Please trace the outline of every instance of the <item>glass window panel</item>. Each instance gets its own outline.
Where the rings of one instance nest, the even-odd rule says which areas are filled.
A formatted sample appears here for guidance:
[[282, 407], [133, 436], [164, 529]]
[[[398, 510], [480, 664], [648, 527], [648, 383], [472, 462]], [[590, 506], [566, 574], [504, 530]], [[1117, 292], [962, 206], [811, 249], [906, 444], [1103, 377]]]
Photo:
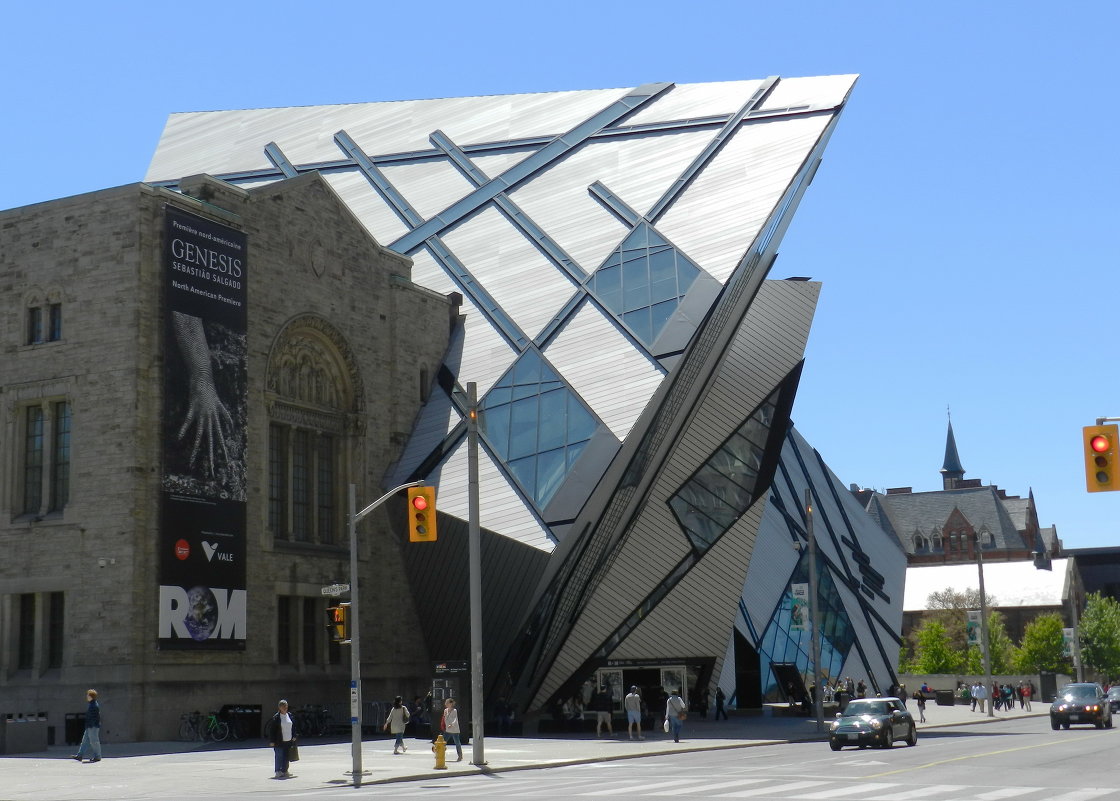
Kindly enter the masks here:
[[697, 474], [694, 480], [704, 485], [707, 490], [717, 496], [721, 501], [741, 514], [749, 507], [751, 499], [751, 493], [707, 464]]
[[679, 303], [676, 278], [674, 278], [667, 280], [661, 280], [652, 282], [650, 286], [650, 303], [655, 304], [666, 302], [672, 302], [674, 307]]
[[594, 283], [594, 291], [604, 304], [616, 312], [620, 310], [622, 289], [621, 280], [621, 271], [617, 258], [613, 258], [611, 263], [596, 272]]
[[537, 447], [536, 441], [537, 415], [537, 397], [517, 401], [511, 406], [509, 451], [508, 458], [514, 460], [536, 453]]
[[44, 418], [43, 409], [39, 406], [27, 407], [24, 453], [24, 484], [23, 513], [36, 514], [40, 511], [42, 501]]
[[487, 409], [512, 402], [513, 398], [512, 390], [509, 386], [496, 385], [487, 393], [484, 404]]
[[27, 344], [33, 344], [43, 342], [43, 316], [41, 307], [33, 307], [28, 310], [28, 329]]
[[318, 644], [322, 628], [317, 599], [311, 598], [303, 598], [302, 629], [303, 663], [307, 665], [314, 665], [318, 660]]
[[622, 316], [625, 323], [641, 341], [648, 343], [652, 342], [653, 338], [653, 332], [651, 322], [650, 308], [646, 307], [635, 311], [628, 312]]
[[282, 664], [288, 664], [292, 663], [291, 644], [291, 606], [292, 598], [288, 596], [279, 596], [277, 607], [277, 663]]
[[310, 473], [310, 457], [308, 432], [303, 430], [295, 430], [293, 434], [292, 449], [292, 529], [295, 541], [307, 541], [310, 537], [310, 520], [311, 498]]
[[529, 350], [524, 352], [514, 365], [512, 382], [514, 387], [526, 385], [536, 385], [542, 380], [541, 372], [542, 364], [540, 358], [534, 350]]
[[569, 394], [568, 398], [566, 418], [567, 422], [567, 440], [568, 444], [589, 440], [594, 433], [597, 427], [596, 421], [577, 398]]
[[566, 403], [568, 392], [563, 390], [557, 390], [541, 394], [539, 405], [539, 427], [537, 448], [542, 451], [550, 450], [563, 447], [566, 439]]
[[64, 592], [53, 592], [48, 595], [49, 601], [48, 661], [48, 668], [61, 668], [63, 661], [64, 635]]
[[316, 487], [317, 499], [317, 533], [319, 542], [332, 545], [334, 541], [335, 513], [335, 467], [334, 462], [335, 456], [334, 439], [329, 435], [321, 435], [318, 440], [317, 475]]
[[569, 470], [573, 467], [579, 456], [585, 448], [588, 442], [584, 441], [570, 446], [566, 449], [566, 469]]
[[17, 669], [26, 670], [33, 668], [34, 664], [35, 616], [35, 605], [36, 597], [34, 593], [24, 593], [19, 596], [19, 609]]
[[623, 311], [630, 311], [650, 305], [649, 280], [646, 259], [638, 262], [624, 265], [623, 280]]
[[508, 458], [509, 452], [510, 418], [510, 406], [506, 404], [495, 408], [487, 408], [481, 418], [483, 425], [483, 429], [491, 445], [503, 460]]
[[630, 248], [643, 248], [647, 247], [650, 236], [656, 237], [657, 235], [649, 230], [649, 226], [644, 223], [640, 223], [628, 234], [624, 240], [624, 246]]
[[53, 407], [53, 435], [50, 490], [50, 511], [61, 511], [68, 502], [69, 490], [70, 446], [71, 422], [70, 407], [67, 402], [56, 402]]
[[520, 484], [528, 491], [531, 496], [535, 497], [536, 477], [536, 460], [535, 455], [527, 458], [512, 461], [508, 463], [509, 469]]
[[668, 321], [679, 304], [675, 300], [655, 304], [650, 309], [651, 341], [661, 332]]
[[269, 429], [269, 526], [275, 536], [286, 536], [287, 489], [287, 448], [286, 429], [276, 424], [270, 424]]
[[553, 496], [561, 484], [566, 473], [565, 467], [564, 450], [558, 449], [539, 454], [537, 459], [536, 492], [537, 501], [540, 506], [545, 506]]
[[677, 279], [676, 256], [675, 251], [668, 247], [664, 247], [656, 249], [651, 249], [649, 260], [649, 276], [651, 283], [666, 282], [671, 282], [674, 288], [672, 293], [674, 297], [676, 293], [675, 287]]
[[62, 329], [61, 304], [50, 304], [49, 311], [48, 336], [49, 341], [57, 341], [61, 339], [62, 335]]
[[682, 489], [681, 494], [684, 499], [698, 510], [708, 517], [727, 526], [731, 525], [738, 516], [737, 510], [697, 480], [691, 480]]

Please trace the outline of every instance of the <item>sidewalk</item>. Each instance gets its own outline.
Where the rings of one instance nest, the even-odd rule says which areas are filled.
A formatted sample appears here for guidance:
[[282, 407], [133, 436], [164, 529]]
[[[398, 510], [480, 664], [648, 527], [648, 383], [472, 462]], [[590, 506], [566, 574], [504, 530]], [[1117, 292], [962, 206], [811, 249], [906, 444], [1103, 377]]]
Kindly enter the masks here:
[[[272, 750], [258, 742], [220, 747], [180, 742], [107, 744], [100, 764], [79, 764], [69, 759], [73, 746], [53, 746], [47, 752], [0, 757], [1, 796], [14, 801], [47, 801], [141, 799], [167, 797], [169, 787], [190, 788], [191, 797], [262, 792], [281, 784], [290, 789], [351, 785], [351, 742], [305, 740], [300, 743], [301, 761], [292, 764], [292, 779], [273, 780]], [[472, 766], [473, 745], [464, 746], [464, 762], [449, 761], [446, 770], [436, 771], [428, 740], [408, 740], [408, 753], [392, 755], [392, 739], [380, 738], [362, 742], [363, 785], [435, 778], [483, 771], [496, 772], [623, 759], [658, 754], [746, 747], [823, 738], [827, 730], [827, 720], [818, 735], [815, 719], [777, 714], [784, 710], [772, 708], [769, 714], [734, 713], [728, 722], [690, 717], [685, 723], [679, 745], [660, 732], [645, 732], [645, 741], [630, 741], [621, 725], [613, 737], [598, 739], [591, 735], [569, 735], [546, 738], [486, 738], [484, 744], [485, 768]], [[920, 730], [1047, 714], [1048, 704], [1034, 703], [1032, 713], [1024, 710], [997, 711], [992, 719], [963, 705], [943, 707], [929, 702]]]

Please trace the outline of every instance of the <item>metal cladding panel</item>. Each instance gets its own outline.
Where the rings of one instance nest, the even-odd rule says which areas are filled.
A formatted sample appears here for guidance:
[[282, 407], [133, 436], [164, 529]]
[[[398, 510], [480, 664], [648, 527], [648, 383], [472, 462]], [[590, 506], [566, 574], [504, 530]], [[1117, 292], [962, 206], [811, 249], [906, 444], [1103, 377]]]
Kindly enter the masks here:
[[383, 486], [387, 488], [395, 487], [410, 480], [411, 475], [436, 448], [440, 447], [448, 432], [461, 421], [461, 416], [445, 393], [436, 388], [421, 409], [400, 459], [386, 473]]
[[576, 285], [546, 258], [534, 244], [509, 222], [497, 209], [490, 207], [445, 234], [442, 241], [459, 260], [466, 264], [483, 287], [527, 336], [533, 339], [551, 320], [576, 291]]
[[762, 110], [790, 108], [809, 106], [820, 108], [833, 108], [843, 104], [859, 76], [855, 74], [792, 78], [782, 79], [762, 106]]
[[607, 258], [629, 230], [587, 191], [598, 180], [640, 214], [644, 213], [672, 183], [711, 138], [712, 133], [703, 131], [586, 143], [569, 156], [511, 193], [511, 198], [524, 212], [553, 237], [586, 272], [591, 273]]
[[535, 151], [520, 150], [522, 151], [498, 153], [491, 155], [474, 154], [471, 159], [474, 165], [489, 177], [493, 177], [499, 175], [513, 167]]
[[[572, 674], [561, 672], [574, 663], [577, 670], [691, 551], [689, 543], [668, 506], [668, 500], [795, 367], [801, 359], [820, 285], [814, 282], [765, 281], [734, 336], [702, 400], [689, 414], [689, 420], [675, 441], [672, 452], [611, 559], [610, 568], [583, 604], [557, 659], [536, 694], [533, 703], [542, 705]], [[699, 592], [714, 613], [697, 618], [705, 623], [704, 635], [692, 643], [708, 650], [672, 651], [666, 642], [660, 651], [643, 653], [644, 658], [673, 655], [722, 656], [731, 633], [741, 590], [763, 505], [764, 496], [755, 503], [732, 528], [745, 527], [737, 550], [734, 538], [724, 549], [714, 546], [681, 582], [692, 588], [691, 574], [701, 566], [733, 576], [730, 592], [718, 597]], [[664, 626], [683, 625], [687, 631], [692, 608], [668, 605], [653, 630], [663, 634]], [[656, 637], [634, 639], [633, 649], [647, 648]], [[666, 598], [653, 611], [660, 610]]]
[[546, 349], [544, 354], [617, 437], [624, 440], [635, 422], [664, 378], [664, 374], [649, 360], [633, 348], [632, 344], [591, 303], [584, 303], [575, 316]]
[[434, 160], [393, 166], [387, 165], [381, 168], [381, 172], [417, 213], [426, 219], [436, 214], [468, 194], [474, 187], [448, 160]]
[[722, 282], [726, 281], [754, 240], [832, 118], [829, 114], [762, 121], [744, 124], [662, 218], [658, 228], [704, 269]]
[[[543, 526], [529, 511], [517, 492], [499, 468], [494, 464], [486, 450], [480, 445], [478, 462], [479, 498], [479, 520], [481, 526], [542, 551], [551, 552], [555, 546]], [[465, 520], [469, 520], [469, 469], [465, 439], [453, 451], [437, 472], [439, 491], [436, 504], [440, 512]]]
[[[771, 617], [782, 597], [798, 562], [799, 554], [793, 547], [793, 539], [778, 507], [769, 502], [760, 526], [754, 550], [751, 556], [745, 580], [741, 588], [741, 596], [755, 633], [761, 636], [769, 624]], [[741, 633], [754, 647], [759, 644], [747, 626], [742, 623], [741, 616], [738, 623]], [[786, 451], [783, 447], [782, 466], [788, 465]], [[780, 480], [781, 473], [780, 469], [774, 480]]]
[[628, 124], [639, 124], [722, 115], [734, 115], [762, 84], [762, 80], [747, 80], [693, 84], [678, 84], [648, 107], [641, 110], [628, 120]]
[[385, 201], [372, 188], [367, 178], [357, 170], [346, 172], [337, 172], [323, 173], [323, 177], [332, 187], [369, 232], [380, 243], [392, 241], [407, 232], [407, 226]]
[[659, 656], [712, 656], [718, 658], [714, 675], [718, 676], [720, 669], [718, 661], [724, 654], [732, 634], [740, 590], [755, 544], [755, 540], [766, 500], [762, 498], [715, 544], [669, 594], [613, 653], [611, 658], [626, 659], [647, 659]]
[[[459, 363], [447, 365], [462, 386], [469, 381], [476, 382], [479, 399], [483, 396], [513, 362], [517, 354], [507, 341], [489, 323], [470, 298], [465, 296], [461, 308], [464, 330], [464, 343]], [[426, 249], [417, 252], [413, 257], [414, 263], [412, 279], [415, 283], [446, 293], [460, 291]]]
[[[435, 543], [403, 544], [405, 566], [428, 652], [434, 660], [470, 660], [469, 580], [469, 535], [467, 523], [440, 515], [438, 539]], [[548, 554], [483, 529], [480, 533], [483, 570], [482, 593], [482, 611], [487, 628], [483, 643], [484, 675], [491, 683], [500, 681], [499, 664], [508, 648], [548, 560]], [[401, 520], [404, 515], [403, 501], [398, 504]]]

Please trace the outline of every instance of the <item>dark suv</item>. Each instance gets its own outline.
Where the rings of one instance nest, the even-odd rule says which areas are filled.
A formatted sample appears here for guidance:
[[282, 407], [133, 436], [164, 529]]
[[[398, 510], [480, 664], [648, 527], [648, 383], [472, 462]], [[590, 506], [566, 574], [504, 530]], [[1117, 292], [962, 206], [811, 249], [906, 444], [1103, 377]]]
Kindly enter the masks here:
[[1056, 730], [1060, 727], [1067, 729], [1073, 723], [1092, 723], [1098, 728], [1112, 728], [1112, 711], [1111, 706], [1101, 685], [1096, 683], [1071, 683], [1060, 688], [1050, 708], [1050, 718], [1052, 729]]

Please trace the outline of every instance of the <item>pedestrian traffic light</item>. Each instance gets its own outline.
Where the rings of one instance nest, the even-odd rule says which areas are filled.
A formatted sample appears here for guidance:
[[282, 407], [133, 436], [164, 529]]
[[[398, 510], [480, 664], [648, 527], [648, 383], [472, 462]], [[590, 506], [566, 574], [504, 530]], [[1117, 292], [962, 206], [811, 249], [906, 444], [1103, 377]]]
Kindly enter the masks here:
[[347, 643], [351, 641], [349, 608], [351, 603], [345, 602], [330, 606], [327, 608], [328, 620], [327, 627], [333, 642], [342, 643]]
[[1120, 426], [1111, 424], [1103, 425], [1087, 426], [1083, 428], [1083, 448], [1085, 456], [1087, 492], [1115, 491], [1120, 490], [1120, 467], [1118, 467], [1118, 446], [1120, 446]]
[[437, 540], [436, 520], [435, 488], [430, 486], [409, 487], [408, 492], [409, 542], [425, 542]]

